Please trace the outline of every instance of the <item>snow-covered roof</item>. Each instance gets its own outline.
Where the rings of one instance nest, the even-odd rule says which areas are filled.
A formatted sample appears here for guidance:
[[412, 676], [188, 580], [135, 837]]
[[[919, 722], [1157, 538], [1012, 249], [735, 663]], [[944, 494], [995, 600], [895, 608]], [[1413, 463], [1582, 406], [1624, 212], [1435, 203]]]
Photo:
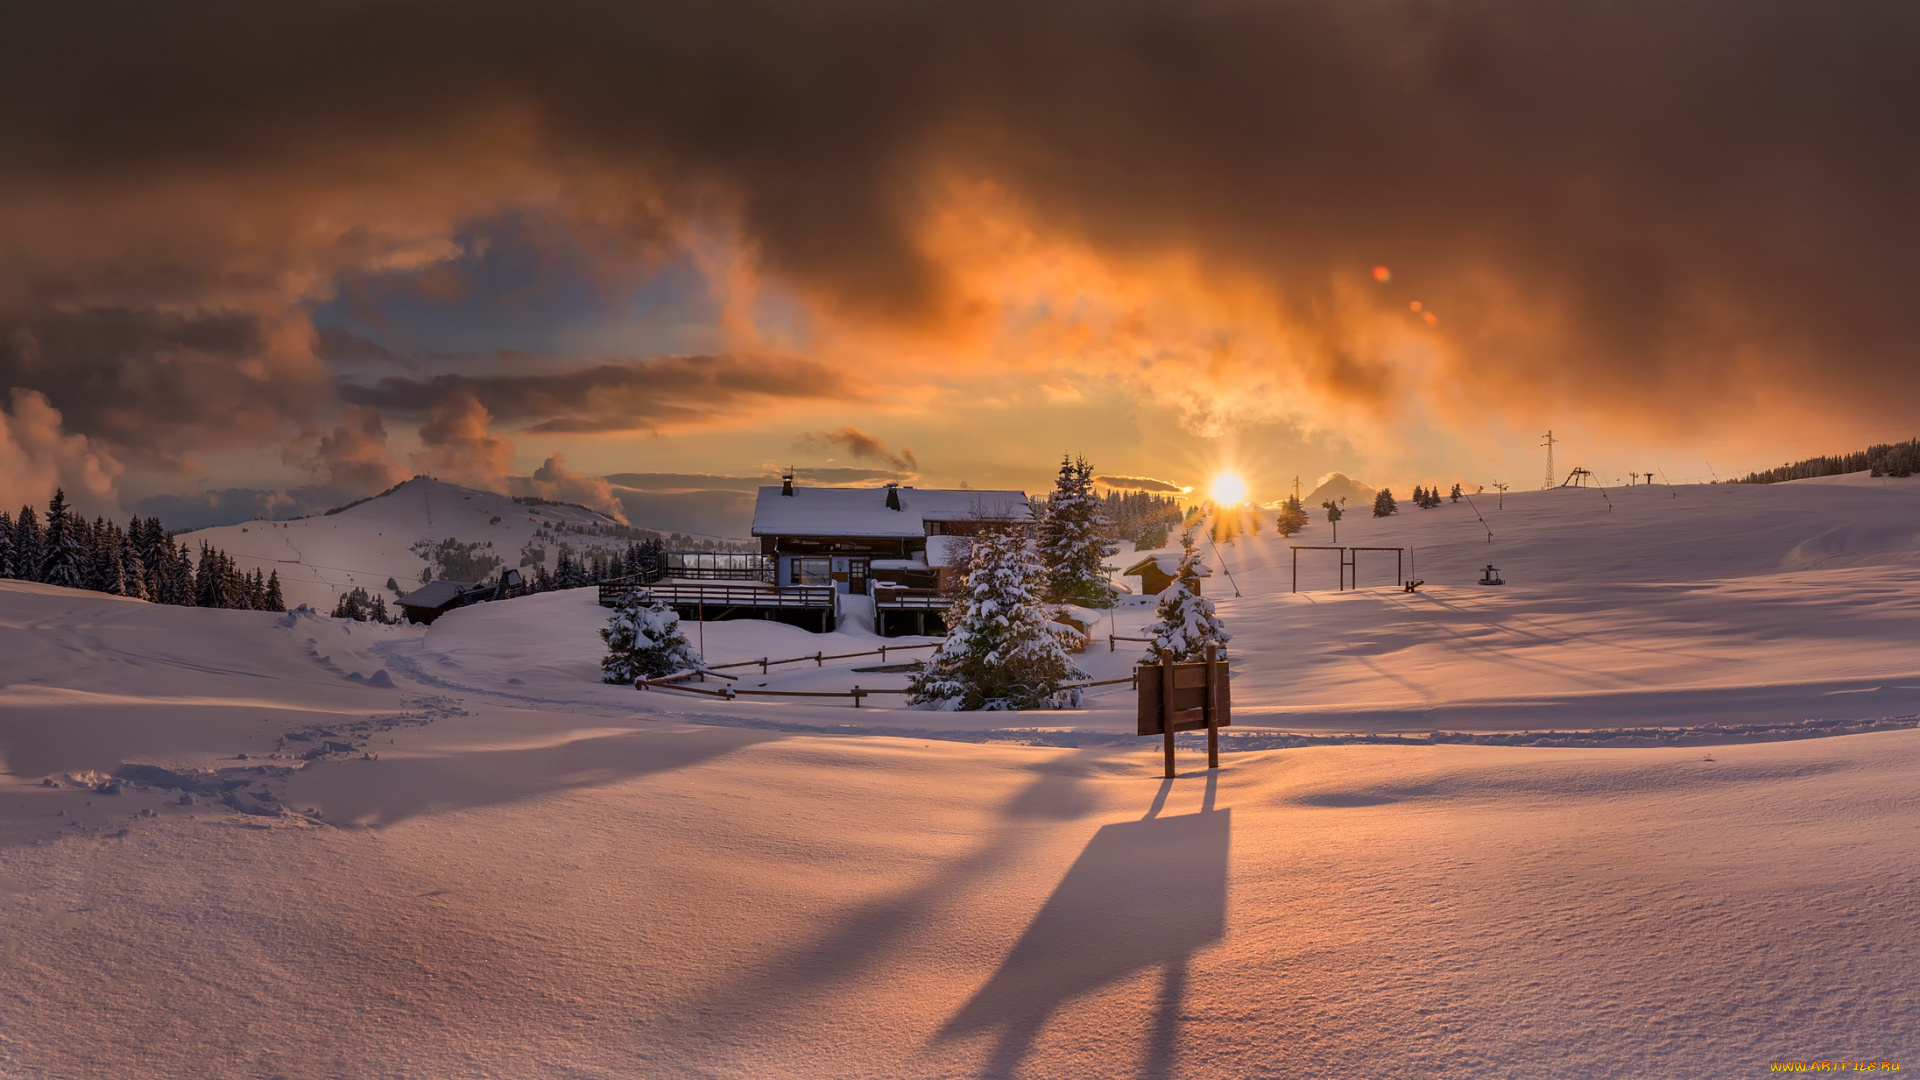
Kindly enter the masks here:
[[898, 488], [899, 512], [887, 507], [887, 488], [822, 488], [794, 487], [791, 495], [782, 495], [780, 486], [759, 488], [752, 529], [753, 536], [909, 537], [926, 535], [926, 521], [967, 521], [980, 517], [996, 520], [1029, 521], [1032, 513], [1024, 492], [959, 489], [920, 489], [908, 487]]
[[[1178, 553], [1158, 553], [1142, 559], [1125, 570], [1124, 574], [1128, 576], [1140, 575], [1150, 565], [1157, 567], [1160, 572], [1169, 576], [1176, 575], [1182, 555]], [[1204, 577], [1211, 576], [1211, 569], [1204, 563], [1198, 563], [1195, 568], [1197, 576]]]
[[436, 579], [413, 592], [400, 597], [397, 602], [400, 606], [423, 609], [437, 609], [445, 606], [464, 594], [478, 588], [475, 584]]
[[869, 564], [871, 570], [926, 570], [930, 568], [926, 561], [924, 552], [914, 552], [913, 557], [904, 559], [872, 559]]

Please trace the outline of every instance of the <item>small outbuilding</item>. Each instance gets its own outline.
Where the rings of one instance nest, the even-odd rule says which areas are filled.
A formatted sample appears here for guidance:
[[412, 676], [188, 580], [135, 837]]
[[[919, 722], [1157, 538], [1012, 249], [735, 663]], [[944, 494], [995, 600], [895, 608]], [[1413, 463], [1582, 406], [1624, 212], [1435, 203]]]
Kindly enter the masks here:
[[447, 611], [456, 609], [477, 598], [476, 594], [490, 596], [492, 590], [481, 590], [477, 584], [436, 579], [413, 592], [400, 597], [396, 603], [409, 623], [430, 624]]
[[[1182, 555], [1176, 553], [1162, 553], [1145, 557], [1123, 571], [1124, 576], [1141, 578], [1141, 595], [1156, 596], [1173, 584]], [[1211, 570], [1203, 564], [1197, 568], [1198, 577], [1211, 577]], [[1196, 595], [1201, 591], [1196, 582]]]

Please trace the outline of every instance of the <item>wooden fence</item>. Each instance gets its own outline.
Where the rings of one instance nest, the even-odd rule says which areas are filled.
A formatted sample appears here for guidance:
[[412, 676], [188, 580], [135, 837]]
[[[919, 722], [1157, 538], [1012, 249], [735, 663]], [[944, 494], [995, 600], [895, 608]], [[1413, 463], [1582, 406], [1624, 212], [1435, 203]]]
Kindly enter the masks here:
[[884, 664], [889, 652], [901, 652], [909, 650], [940, 648], [941, 642], [908, 645], [882, 646], [875, 650], [842, 654], [827, 654], [819, 653], [790, 658], [776, 659], [763, 658], [724, 664], [707, 665], [708, 670], [718, 670], [759, 665], [762, 674], [766, 674], [770, 665], [814, 661], [817, 667], [823, 666], [826, 659], [851, 659], [866, 656], [878, 655]]
[[[851, 698], [853, 708], [860, 708], [865, 697], [883, 694], [910, 694], [910, 689], [892, 689], [864, 688], [856, 685], [849, 691], [787, 691], [723, 687], [715, 690], [679, 685], [678, 681], [698, 673], [685, 673], [660, 679], [636, 681], [636, 689], [644, 691], [649, 689], [670, 690], [718, 698], [729, 701], [742, 697]], [[1126, 683], [1137, 686], [1137, 675], [1130, 675], [1125, 678], [1062, 685], [1061, 689], [1082, 689]]]

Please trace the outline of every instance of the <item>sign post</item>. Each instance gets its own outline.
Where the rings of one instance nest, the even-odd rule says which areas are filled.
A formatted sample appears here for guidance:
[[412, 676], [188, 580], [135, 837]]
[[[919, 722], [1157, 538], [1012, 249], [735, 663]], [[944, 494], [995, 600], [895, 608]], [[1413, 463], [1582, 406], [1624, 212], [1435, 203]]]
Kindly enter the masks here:
[[1142, 664], [1136, 672], [1139, 694], [1137, 713], [1137, 735], [1142, 736], [1162, 735], [1166, 778], [1174, 777], [1174, 734], [1179, 731], [1208, 731], [1208, 769], [1218, 768], [1218, 728], [1231, 725], [1231, 698], [1227, 661], [1218, 657], [1217, 647], [1209, 645], [1206, 660], [1176, 664], [1170, 651], [1161, 650], [1159, 664]]

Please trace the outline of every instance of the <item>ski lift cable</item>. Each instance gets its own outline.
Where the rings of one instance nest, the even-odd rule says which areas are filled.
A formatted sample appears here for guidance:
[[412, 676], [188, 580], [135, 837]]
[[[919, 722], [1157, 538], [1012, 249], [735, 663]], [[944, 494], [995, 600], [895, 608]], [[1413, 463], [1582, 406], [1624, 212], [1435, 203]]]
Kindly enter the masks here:
[[[1236, 599], [1242, 595], [1232, 574], [1223, 557], [1219, 552], [1217, 544], [1213, 537], [1213, 530], [1209, 529], [1207, 533], [1210, 546], [1215, 556], [1234, 591]], [[1217, 506], [1213, 515], [1216, 521], [1218, 520]]]
[[1488, 543], [1492, 543], [1494, 538], [1491, 528], [1479, 511], [1471, 496], [1463, 490], [1462, 495], [1466, 498], [1469, 503], [1470, 507], [1475, 511], [1476, 517], [1486, 530]]

